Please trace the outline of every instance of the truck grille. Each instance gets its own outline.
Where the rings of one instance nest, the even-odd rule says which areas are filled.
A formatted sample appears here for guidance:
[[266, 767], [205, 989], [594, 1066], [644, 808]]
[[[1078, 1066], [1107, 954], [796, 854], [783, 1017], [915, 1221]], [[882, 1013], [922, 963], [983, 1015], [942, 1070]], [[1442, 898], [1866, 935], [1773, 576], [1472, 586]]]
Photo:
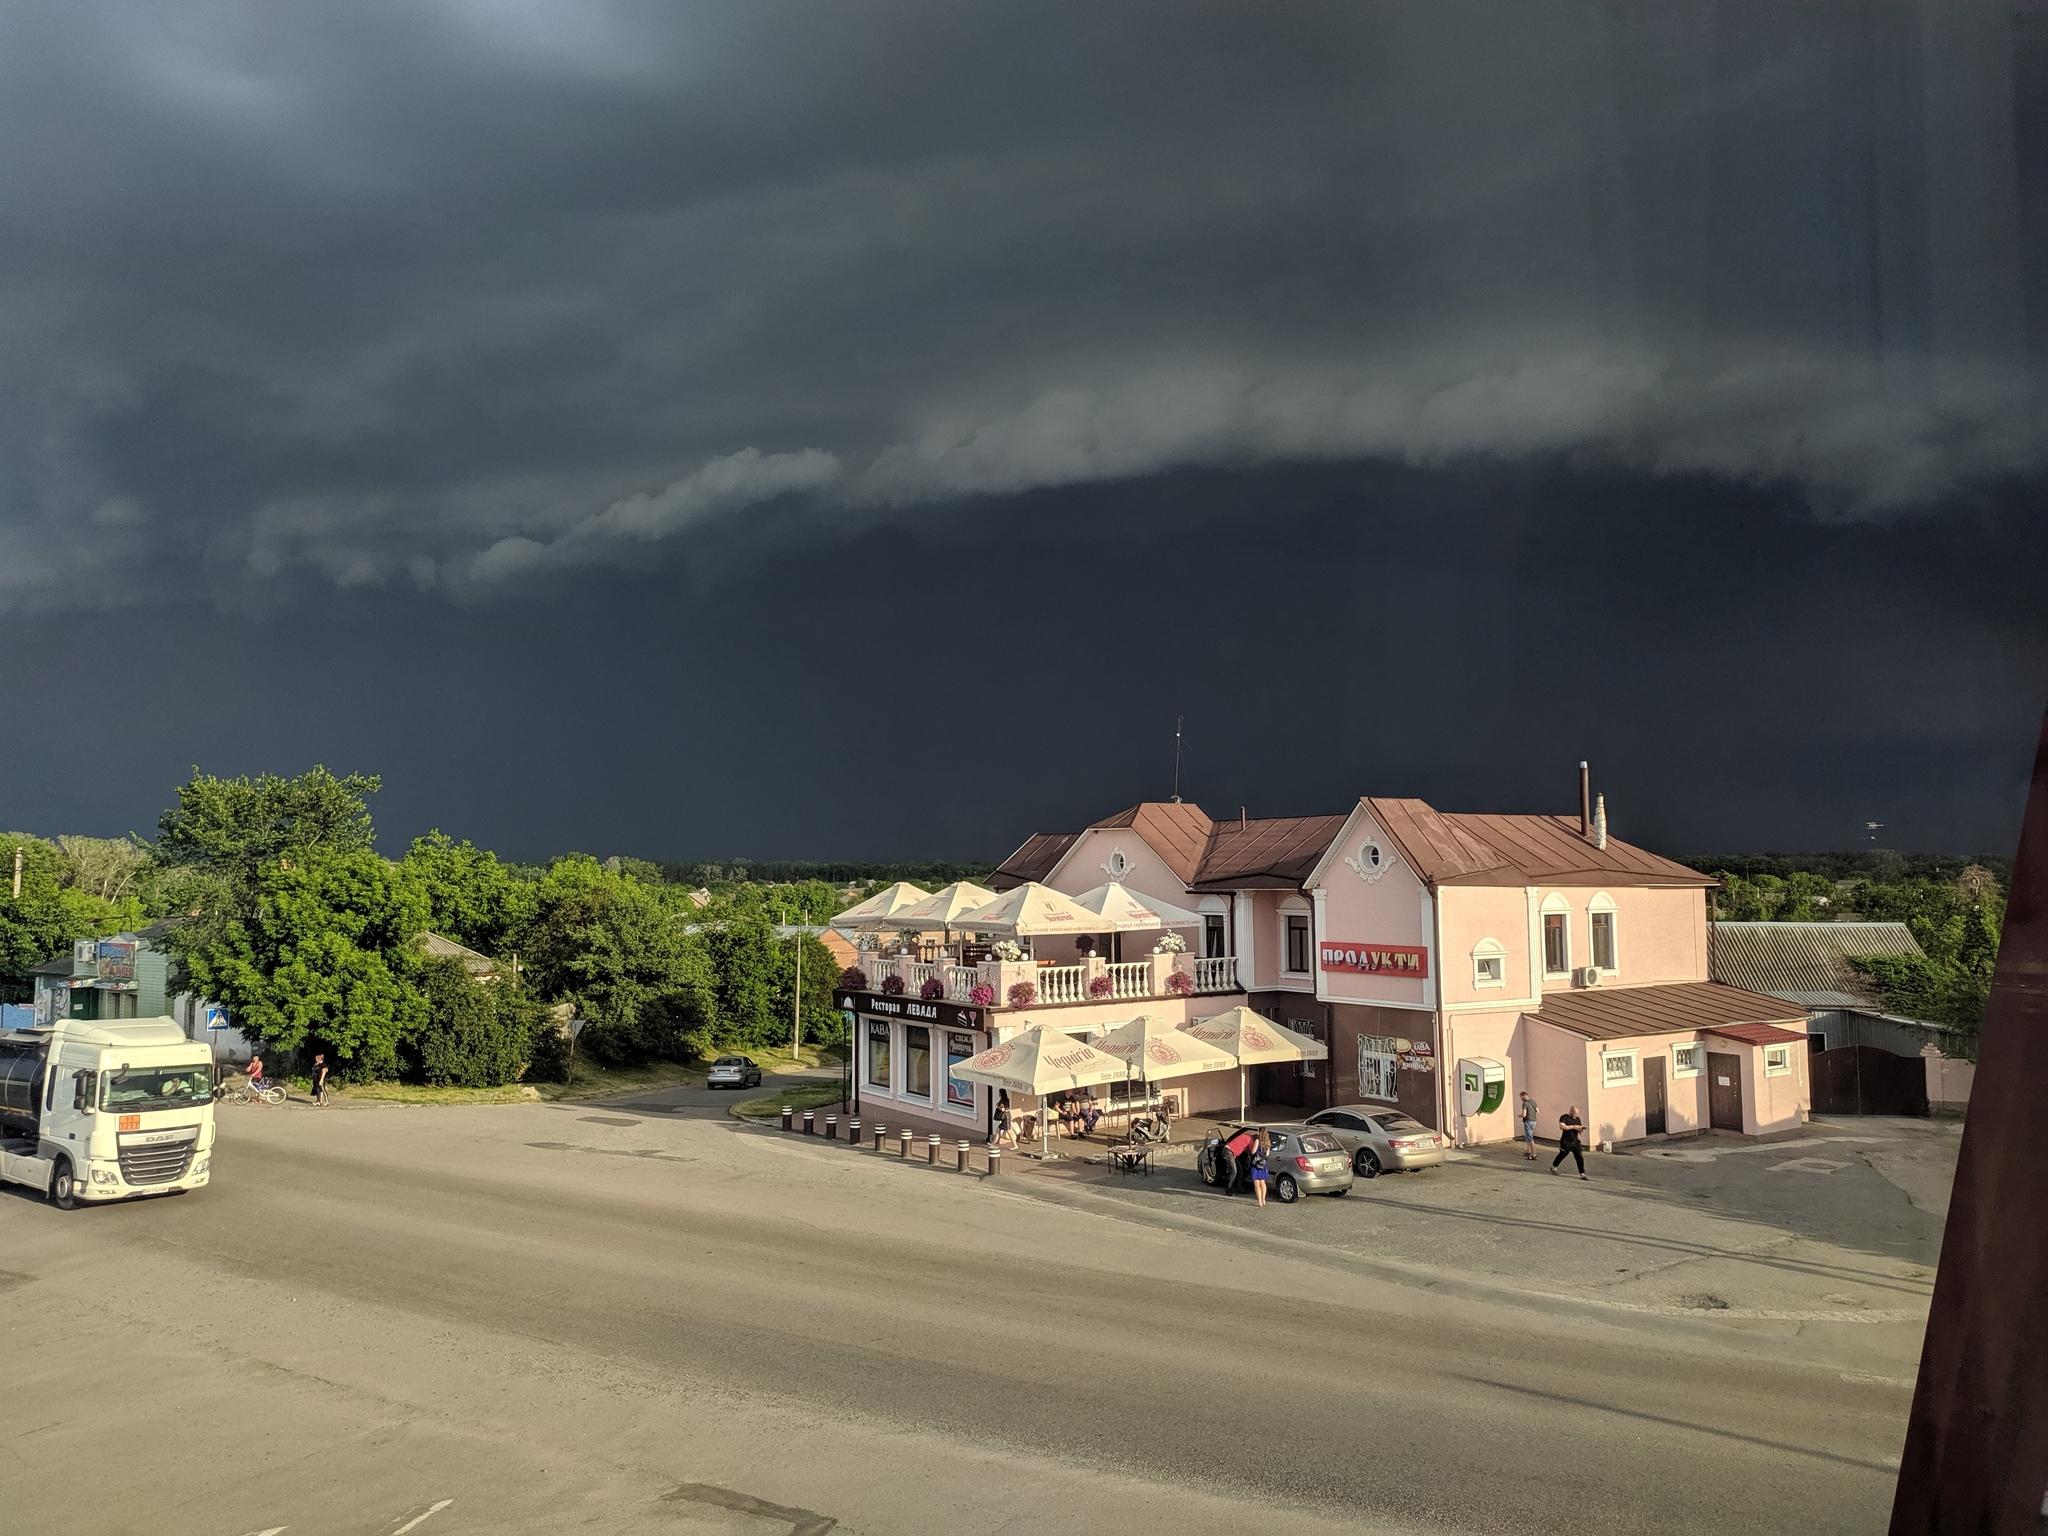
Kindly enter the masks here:
[[191, 1161], [197, 1140], [189, 1139], [178, 1142], [119, 1148], [118, 1158], [124, 1180], [130, 1184], [145, 1185], [174, 1181], [185, 1174]]

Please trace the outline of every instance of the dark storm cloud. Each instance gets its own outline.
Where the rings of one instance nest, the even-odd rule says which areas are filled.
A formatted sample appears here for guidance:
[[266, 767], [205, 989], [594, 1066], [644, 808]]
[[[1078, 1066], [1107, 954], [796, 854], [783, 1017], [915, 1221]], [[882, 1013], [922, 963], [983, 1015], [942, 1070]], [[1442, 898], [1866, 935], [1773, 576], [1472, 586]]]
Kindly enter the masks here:
[[2027, 151], [2013, 18], [1992, 7], [1158, 7], [606, 6], [480, 3], [433, 6], [11, 6], [0, 30], [0, 604], [43, 608], [133, 599], [201, 578], [218, 603], [260, 609], [310, 578], [479, 597], [588, 567], [622, 568], [766, 521], [787, 529], [790, 504], [849, 539], [922, 507], [1210, 467], [1374, 459], [1427, 467], [1530, 459], [1795, 487], [1820, 517], [1915, 514], [2036, 473], [2029, 409]]

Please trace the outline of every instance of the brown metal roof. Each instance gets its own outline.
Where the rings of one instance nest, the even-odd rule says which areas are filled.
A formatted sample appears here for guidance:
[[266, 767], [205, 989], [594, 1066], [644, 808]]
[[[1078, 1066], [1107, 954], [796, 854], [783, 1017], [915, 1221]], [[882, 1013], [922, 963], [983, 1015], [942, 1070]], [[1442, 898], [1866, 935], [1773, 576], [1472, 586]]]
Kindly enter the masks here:
[[1450, 813], [1443, 818], [1463, 832], [1491, 847], [1529, 883], [1684, 886], [1702, 888], [1718, 885], [1716, 878], [1611, 837], [1603, 850], [1579, 834], [1577, 816]]
[[1128, 827], [1135, 831], [1184, 884], [1193, 884], [1211, 837], [1212, 819], [1197, 805], [1181, 802], [1145, 802], [1091, 825], [1090, 830]]
[[[1443, 815], [1420, 799], [1384, 799], [1367, 797], [1362, 801], [1382, 831], [1394, 842], [1403, 859], [1424, 879], [1440, 883], [1452, 880], [1467, 880], [1477, 883], [1523, 884], [1523, 880], [1501, 853], [1461, 828], [1453, 818]], [[1498, 874], [1503, 877], [1497, 882], [1486, 881], [1483, 877]]]
[[1749, 1044], [1761, 1045], [1791, 1043], [1805, 1044], [1807, 1040], [1806, 1033], [1760, 1023], [1749, 1023], [1722, 1026], [1703, 1031], [1719, 1036], [1736, 1039]]
[[1215, 822], [1192, 888], [1200, 892], [1252, 888], [1298, 889], [1327, 850], [1346, 820], [1344, 814]]
[[1001, 864], [985, 883], [989, 889], [1005, 892], [1023, 884], [1043, 880], [1079, 836], [1073, 833], [1039, 833], [1032, 836]]
[[1607, 1040], [1692, 1031], [1725, 1030], [1728, 1026], [1758, 1024], [1793, 1025], [1804, 1031], [1805, 1011], [1780, 999], [1713, 982], [1624, 987], [1604, 987], [1549, 994], [1531, 1018], [1592, 1040]]

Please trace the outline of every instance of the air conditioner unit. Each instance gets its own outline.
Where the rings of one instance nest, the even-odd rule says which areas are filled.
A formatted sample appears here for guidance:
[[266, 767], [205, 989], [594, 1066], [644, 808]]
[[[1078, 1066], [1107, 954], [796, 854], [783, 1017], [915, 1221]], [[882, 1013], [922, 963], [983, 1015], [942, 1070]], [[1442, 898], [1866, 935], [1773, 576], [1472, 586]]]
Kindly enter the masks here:
[[1574, 972], [1574, 984], [1583, 987], [1595, 987], [1600, 984], [1601, 974], [1597, 968], [1589, 966], [1580, 968]]

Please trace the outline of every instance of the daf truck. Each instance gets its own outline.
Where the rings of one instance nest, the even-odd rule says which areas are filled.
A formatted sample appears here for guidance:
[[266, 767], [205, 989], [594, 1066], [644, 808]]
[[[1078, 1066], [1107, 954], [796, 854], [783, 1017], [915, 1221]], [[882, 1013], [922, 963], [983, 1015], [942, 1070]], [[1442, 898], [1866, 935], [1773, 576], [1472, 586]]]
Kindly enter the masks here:
[[214, 1133], [214, 1077], [210, 1046], [188, 1040], [175, 1020], [159, 1017], [85, 1022], [65, 1020], [0, 1033], [0, 1179], [40, 1190], [59, 1208], [190, 1190], [208, 1184]]

